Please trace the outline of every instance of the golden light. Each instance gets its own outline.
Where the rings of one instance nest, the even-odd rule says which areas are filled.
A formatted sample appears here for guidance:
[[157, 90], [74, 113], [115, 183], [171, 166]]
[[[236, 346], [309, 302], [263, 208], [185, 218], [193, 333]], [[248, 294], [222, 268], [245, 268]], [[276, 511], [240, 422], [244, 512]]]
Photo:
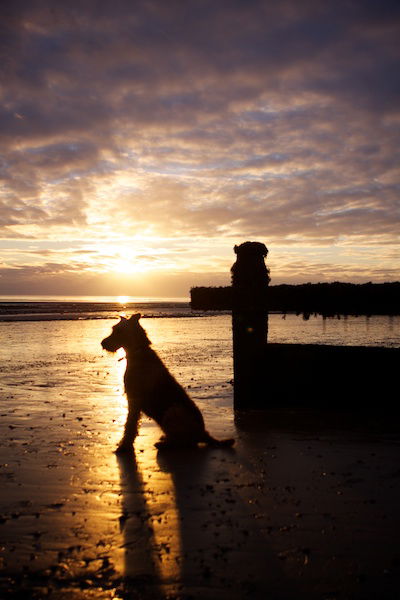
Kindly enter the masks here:
[[110, 256], [105, 262], [106, 269], [118, 275], [130, 276], [140, 274], [145, 274], [155, 268], [155, 266], [153, 262], [147, 258], [140, 255], [136, 255], [131, 251], [119, 249], [118, 253]]
[[146, 268], [143, 268], [143, 264], [124, 259], [118, 259], [112, 262], [112, 269], [116, 274], [131, 275], [137, 273], [146, 271]]
[[[119, 241], [114, 239], [108, 239], [101, 244], [94, 244], [89, 246], [90, 253], [86, 257], [86, 267], [94, 272], [113, 277], [118, 281], [120, 286], [127, 285], [132, 286], [133, 280], [142, 282], [146, 279], [162, 273], [186, 269], [186, 265], [182, 260], [182, 256], [178, 257], [165, 248], [156, 250], [144, 242], [141, 246], [137, 240], [133, 240], [128, 244], [126, 240]], [[125, 294], [129, 288], [120, 287], [120, 293]], [[156, 243], [155, 239], [152, 239], [152, 244]]]

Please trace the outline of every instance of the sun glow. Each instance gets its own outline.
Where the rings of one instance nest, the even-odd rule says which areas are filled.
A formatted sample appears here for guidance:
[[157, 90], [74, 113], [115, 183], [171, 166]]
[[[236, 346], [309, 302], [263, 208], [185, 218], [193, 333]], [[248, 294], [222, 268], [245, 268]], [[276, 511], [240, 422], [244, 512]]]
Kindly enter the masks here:
[[[180, 249], [178, 253], [167, 247], [159, 247], [165, 240], [139, 240], [132, 239], [130, 243], [125, 239], [122, 240], [107, 238], [101, 243], [87, 244], [87, 253], [85, 257], [85, 264], [86, 270], [91, 271], [99, 278], [103, 278], [115, 292], [115, 296], [153, 296], [152, 292], [157, 286], [157, 277], [167, 282], [168, 287], [174, 278], [167, 278], [173, 273], [176, 281], [180, 280], [180, 274], [187, 269], [186, 256]], [[181, 294], [161, 294], [165, 296], [172, 297], [184, 296], [185, 292]], [[190, 268], [194, 268], [192, 257]], [[120, 302], [125, 303], [126, 299]]]
[[146, 272], [148, 270], [147, 265], [140, 261], [132, 261], [124, 259], [118, 259], [114, 261], [113, 260], [113, 264], [112, 268], [114, 272], [118, 274], [129, 275]]
[[131, 251], [125, 251], [120, 249], [116, 252], [110, 251], [107, 256], [104, 256], [104, 249], [98, 249], [99, 257], [97, 258], [98, 266], [104, 271], [118, 275], [127, 276], [131, 276], [143, 274], [153, 270], [156, 266], [155, 261], [146, 256], [136, 255]]

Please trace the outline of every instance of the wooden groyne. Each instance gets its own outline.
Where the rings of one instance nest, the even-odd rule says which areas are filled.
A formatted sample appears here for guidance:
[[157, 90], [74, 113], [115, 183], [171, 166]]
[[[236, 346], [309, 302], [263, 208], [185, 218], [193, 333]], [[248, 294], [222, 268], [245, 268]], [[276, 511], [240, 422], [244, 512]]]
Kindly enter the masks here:
[[[290, 285], [285, 284], [268, 286], [267, 311], [302, 314], [305, 319], [314, 314], [329, 317], [348, 315], [400, 315], [400, 282], [355, 284], [338, 282], [325, 283]], [[194, 310], [233, 310], [233, 289], [230, 285], [226, 287], [193, 287], [190, 292], [191, 298], [191, 305]]]
[[398, 386], [398, 371], [400, 363], [400, 348], [319, 345], [311, 344], [282, 344], [275, 343], [267, 345], [260, 357], [260, 362], [257, 368], [268, 373], [268, 385], [259, 389], [259, 395], [248, 398], [247, 408], [280, 407], [317, 407], [321, 409], [370, 409], [395, 408]]
[[285, 344], [268, 344], [268, 311], [294, 312], [308, 319], [312, 313], [327, 317], [346, 315], [400, 314], [400, 282], [381, 284], [344, 284], [340, 283], [269, 286], [269, 271], [264, 262], [268, 252], [264, 244], [257, 242], [246, 242], [234, 248], [237, 258], [232, 268], [232, 287], [191, 288], [191, 308], [198, 310], [232, 310], [234, 389], [234, 409], [240, 410], [282, 407], [359, 408], [388, 406], [393, 403], [397, 388], [397, 373], [400, 363], [400, 348], [394, 348]]

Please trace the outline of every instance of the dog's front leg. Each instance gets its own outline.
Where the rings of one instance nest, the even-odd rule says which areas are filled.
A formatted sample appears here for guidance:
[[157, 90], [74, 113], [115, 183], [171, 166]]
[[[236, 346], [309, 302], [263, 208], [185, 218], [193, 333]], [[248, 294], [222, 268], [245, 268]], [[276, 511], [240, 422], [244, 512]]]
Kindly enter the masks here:
[[128, 413], [123, 436], [117, 448], [116, 452], [119, 453], [125, 452], [131, 450], [133, 442], [138, 432], [138, 424], [140, 416], [140, 410], [137, 406], [129, 404]]

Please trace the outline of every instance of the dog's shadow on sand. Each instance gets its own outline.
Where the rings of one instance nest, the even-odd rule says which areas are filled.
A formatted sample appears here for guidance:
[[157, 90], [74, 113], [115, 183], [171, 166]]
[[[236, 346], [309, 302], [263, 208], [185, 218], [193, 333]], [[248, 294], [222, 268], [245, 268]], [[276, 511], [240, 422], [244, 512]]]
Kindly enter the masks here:
[[[162, 489], [156, 490], [151, 478], [145, 481], [150, 474], [145, 473], [141, 459], [137, 460], [134, 451], [117, 455], [120, 477], [122, 500], [122, 509], [120, 519], [120, 526], [123, 537], [124, 561], [124, 593], [139, 593], [146, 597], [157, 599], [169, 597], [172, 592], [180, 591], [184, 588], [202, 587], [196, 579], [208, 578], [210, 566], [202, 556], [209, 546], [207, 522], [213, 520], [208, 504], [211, 487], [208, 482], [210, 478], [210, 463], [213, 451], [206, 447], [193, 449], [165, 448], [158, 450], [156, 456], [156, 467], [162, 479], [168, 482]], [[175, 560], [175, 577], [170, 575], [166, 577], [162, 562], [165, 558]], [[169, 517], [167, 534], [157, 535], [158, 520], [166, 519], [167, 512]], [[174, 557], [161, 557], [163, 546], [169, 551], [169, 542], [176, 553]], [[218, 449], [219, 454], [231, 457], [234, 453], [233, 449]], [[164, 507], [164, 513], [160, 514], [159, 505]], [[207, 516], [206, 523], [204, 519], [204, 509]], [[153, 467], [151, 473], [156, 478]], [[176, 518], [170, 518], [172, 512]]]
[[[176, 518], [170, 520], [157, 540], [154, 507], [158, 500], [149, 495], [149, 488], [144, 482], [145, 474], [132, 453], [118, 458], [121, 478], [122, 504], [121, 518], [124, 538], [125, 562], [125, 585], [146, 597], [161, 599], [176, 594], [180, 597], [235, 599], [260, 595], [272, 591], [270, 585], [277, 574], [281, 572], [281, 565], [261, 532], [248, 531], [250, 513], [232, 474], [238, 467], [235, 449], [193, 448], [183, 450], [169, 448], [157, 451], [158, 476], [170, 475], [169, 492], [165, 487], [159, 498], [159, 507], [164, 506], [165, 512], [173, 508]], [[173, 541], [175, 555], [164, 557], [175, 564], [175, 574], [166, 574], [162, 564], [162, 546], [168, 546], [168, 539]], [[252, 564], [244, 564], [247, 555], [257, 557]], [[158, 513], [161, 522], [163, 514]]]
[[154, 538], [152, 530], [149, 524], [149, 511], [146, 499], [144, 482], [134, 452], [131, 452], [117, 455], [122, 499], [121, 514], [119, 518], [121, 534], [124, 536], [122, 546], [124, 554], [123, 585], [125, 594], [139, 590], [145, 594], [151, 589], [155, 598], [162, 597], [159, 589], [160, 577], [159, 567], [154, 554]]

